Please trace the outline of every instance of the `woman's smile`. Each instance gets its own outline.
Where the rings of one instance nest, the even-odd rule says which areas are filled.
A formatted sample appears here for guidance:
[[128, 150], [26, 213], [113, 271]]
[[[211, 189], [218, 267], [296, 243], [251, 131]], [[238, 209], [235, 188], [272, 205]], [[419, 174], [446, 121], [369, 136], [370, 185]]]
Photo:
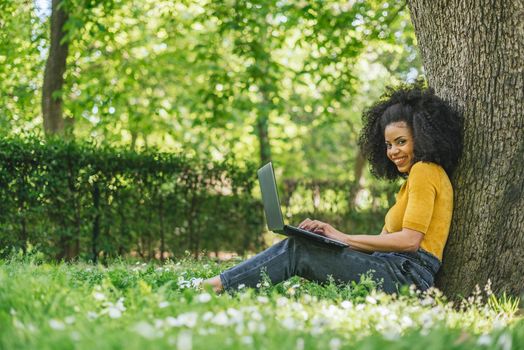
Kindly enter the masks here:
[[405, 163], [403, 162], [409, 158], [406, 156], [402, 156], [404, 157], [393, 158], [392, 160], [397, 166], [401, 166]]
[[411, 130], [405, 122], [395, 122], [386, 126], [384, 133], [387, 156], [396, 166], [400, 173], [409, 173], [414, 159], [413, 139]]

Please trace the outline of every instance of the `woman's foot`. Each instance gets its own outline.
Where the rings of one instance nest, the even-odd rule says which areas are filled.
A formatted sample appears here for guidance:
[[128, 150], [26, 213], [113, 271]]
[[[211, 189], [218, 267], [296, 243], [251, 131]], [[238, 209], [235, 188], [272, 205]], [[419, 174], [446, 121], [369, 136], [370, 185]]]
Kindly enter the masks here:
[[214, 292], [217, 293], [221, 293], [223, 290], [223, 286], [220, 277], [218, 275], [211, 278], [204, 280], [201, 285], [202, 286], [204, 287], [209, 285], [212, 286]]

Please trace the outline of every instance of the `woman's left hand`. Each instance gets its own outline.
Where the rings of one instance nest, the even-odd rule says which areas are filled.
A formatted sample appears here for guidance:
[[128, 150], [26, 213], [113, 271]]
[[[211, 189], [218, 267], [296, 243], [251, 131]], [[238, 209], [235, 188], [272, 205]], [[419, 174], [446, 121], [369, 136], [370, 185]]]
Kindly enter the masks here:
[[299, 228], [312, 232], [317, 233], [329, 238], [337, 240], [342, 241], [346, 235], [339, 231], [329, 224], [318, 220], [312, 220], [308, 218], [299, 224]]

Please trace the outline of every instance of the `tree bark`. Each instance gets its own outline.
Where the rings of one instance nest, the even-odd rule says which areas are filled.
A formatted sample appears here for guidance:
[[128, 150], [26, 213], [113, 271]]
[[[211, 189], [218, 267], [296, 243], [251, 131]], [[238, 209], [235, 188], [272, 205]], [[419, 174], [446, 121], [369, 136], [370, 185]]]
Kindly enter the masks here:
[[257, 121], [256, 119], [257, 134], [259, 142], [259, 150], [261, 166], [266, 164], [271, 161], [271, 151], [269, 133], [269, 119], [270, 103], [268, 94], [264, 86], [262, 89], [263, 102], [260, 105], [257, 112]]
[[92, 252], [92, 258], [94, 263], [97, 263], [98, 259], [99, 252], [98, 247], [98, 242], [100, 234], [100, 217], [101, 219], [100, 210], [100, 192], [98, 183], [94, 183], [92, 193], [93, 198], [93, 202], [94, 216], [92, 232], [92, 244], [91, 248]]
[[67, 40], [65, 40], [64, 24], [68, 21], [68, 16], [63, 7], [59, 6], [62, 0], [52, 0], [50, 47], [44, 73], [44, 78], [42, 92], [42, 111], [45, 135], [51, 135], [64, 132], [64, 120], [62, 110], [62, 97], [60, 96], [64, 81], [64, 75], [66, 68], [66, 62], [69, 46]]
[[407, 0], [409, 6], [429, 85], [435, 89], [437, 94], [452, 104], [464, 116], [464, 152], [458, 169], [452, 179], [455, 191], [454, 212], [450, 234], [444, 254], [442, 269], [437, 279], [437, 286], [450, 296], [470, 294], [476, 285], [484, 286], [489, 279], [495, 292], [506, 291], [516, 296], [524, 293], [524, 254], [524, 216], [524, 20], [524, 2], [520, 0], [509, 1], [487, 0], [464, 1], [460, 0], [437, 1], [431, 0]]
[[362, 176], [363, 171], [366, 163], [366, 160], [362, 153], [360, 149], [359, 149], [356, 157], [354, 166], [353, 170], [354, 176], [354, 181], [350, 185], [348, 193], [348, 210], [354, 210], [357, 205], [356, 201], [357, 195], [361, 188], [360, 183]]

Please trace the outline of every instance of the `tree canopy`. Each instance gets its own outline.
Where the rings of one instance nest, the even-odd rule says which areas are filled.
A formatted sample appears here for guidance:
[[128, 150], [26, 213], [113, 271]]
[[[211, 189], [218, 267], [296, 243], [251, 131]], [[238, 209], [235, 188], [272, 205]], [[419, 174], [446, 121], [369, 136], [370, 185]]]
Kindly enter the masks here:
[[[231, 153], [242, 159], [263, 160], [266, 153], [282, 165], [292, 161], [299, 166], [283, 168], [288, 176], [347, 179], [353, 175], [353, 167], [358, 156], [356, 141], [362, 109], [382, 93], [384, 85], [412, 78], [421, 72], [420, 61], [416, 53], [414, 35], [404, 1], [328, 1], [298, 2], [276, 1], [232, 1], [220, 2], [197, 0], [176, 2], [168, 1], [63, 0], [59, 6], [69, 14], [64, 28], [69, 46], [64, 86], [53, 94], [63, 99], [63, 115], [73, 137], [138, 149], [152, 147], [167, 151], [174, 150], [197, 154], [207, 154], [218, 160]], [[28, 131], [43, 132], [40, 105], [44, 63], [49, 52], [50, 4], [44, 1], [11, 0], [2, 3], [0, 52], [2, 88], [0, 120], [3, 134], [16, 134]]]

